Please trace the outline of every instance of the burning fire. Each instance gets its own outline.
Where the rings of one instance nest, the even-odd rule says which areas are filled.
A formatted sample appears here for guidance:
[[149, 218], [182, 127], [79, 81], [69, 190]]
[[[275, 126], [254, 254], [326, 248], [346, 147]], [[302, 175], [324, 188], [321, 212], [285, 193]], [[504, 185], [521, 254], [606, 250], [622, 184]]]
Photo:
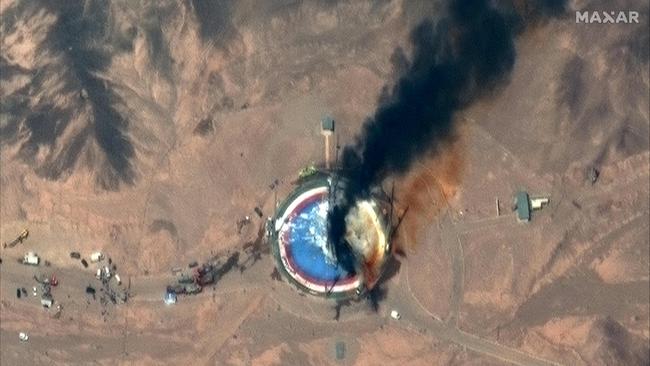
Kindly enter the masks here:
[[352, 249], [356, 257], [359, 258], [360, 265], [367, 287], [372, 287], [378, 278], [380, 273], [381, 267], [385, 259], [385, 255], [388, 244], [384, 226], [380, 217], [378, 216], [376, 208], [377, 204], [374, 201], [364, 200], [358, 202], [350, 210], [345, 218], [346, 230], [345, 239]]

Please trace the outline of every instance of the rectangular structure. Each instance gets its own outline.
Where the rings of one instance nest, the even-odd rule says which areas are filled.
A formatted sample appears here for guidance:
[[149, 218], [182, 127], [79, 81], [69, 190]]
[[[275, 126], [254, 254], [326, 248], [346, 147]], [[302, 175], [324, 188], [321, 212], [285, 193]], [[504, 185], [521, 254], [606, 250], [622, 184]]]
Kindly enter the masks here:
[[530, 206], [529, 197], [527, 193], [522, 191], [517, 193], [516, 198], [516, 203], [517, 217], [518, 221], [522, 222], [526, 222], [530, 221]]

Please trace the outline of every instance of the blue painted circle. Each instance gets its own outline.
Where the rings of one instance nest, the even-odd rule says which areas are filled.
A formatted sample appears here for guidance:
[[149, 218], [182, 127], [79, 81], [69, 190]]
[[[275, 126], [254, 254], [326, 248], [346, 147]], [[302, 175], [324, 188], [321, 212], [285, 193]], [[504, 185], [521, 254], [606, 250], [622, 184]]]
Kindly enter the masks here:
[[347, 272], [333, 259], [333, 255], [325, 254], [330, 251], [327, 242], [327, 201], [316, 200], [306, 204], [292, 219], [290, 225], [289, 245], [291, 256], [295, 265], [300, 271], [308, 276], [320, 281], [326, 281], [343, 280], [349, 276]]

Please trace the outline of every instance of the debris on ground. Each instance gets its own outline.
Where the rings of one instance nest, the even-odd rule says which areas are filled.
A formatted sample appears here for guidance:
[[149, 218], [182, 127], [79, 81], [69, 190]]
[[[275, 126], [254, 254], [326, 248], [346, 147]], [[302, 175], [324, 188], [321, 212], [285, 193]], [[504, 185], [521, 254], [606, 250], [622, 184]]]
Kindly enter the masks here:
[[57, 304], [56, 308], [56, 312], [51, 316], [55, 319], [59, 319], [61, 315], [62, 309], [61, 305], [59, 304]]
[[91, 286], [87, 286], [85, 291], [87, 295], [92, 295], [93, 299], [95, 299], [95, 296], [96, 292], [95, 288]]
[[299, 179], [303, 179], [311, 176], [319, 172], [318, 171], [318, 170], [313, 162], [307, 166], [300, 171], [298, 175]]
[[600, 174], [599, 170], [592, 166], [588, 169], [587, 176], [592, 185], [595, 184], [598, 179]]
[[260, 218], [263, 217], [263, 213], [261, 209], [260, 208], [256, 206], [254, 209], [255, 212]]
[[270, 276], [271, 278], [272, 279], [276, 281], [281, 281], [281, 276], [279, 272], [275, 266], [274, 269]]
[[21, 342], [25, 342], [29, 340], [29, 336], [25, 333], [24, 332], [20, 332], [19, 335], [19, 339]]
[[237, 221], [236, 225], [237, 227], [237, 233], [240, 234], [241, 234], [242, 230], [244, 227], [245, 226], [251, 222], [250, 215], [249, 217], [248, 215], [243, 218]]
[[6, 248], [11, 248], [24, 241], [29, 235], [29, 231], [25, 228], [14, 240], [8, 243], [3, 243], [3, 247]]

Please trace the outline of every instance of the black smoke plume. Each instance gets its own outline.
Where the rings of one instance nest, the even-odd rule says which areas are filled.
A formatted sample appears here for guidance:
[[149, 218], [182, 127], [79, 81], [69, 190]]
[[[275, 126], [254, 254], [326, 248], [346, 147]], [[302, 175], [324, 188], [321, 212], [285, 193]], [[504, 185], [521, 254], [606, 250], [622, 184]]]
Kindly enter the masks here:
[[416, 159], [428, 153], [435, 153], [443, 143], [453, 138], [455, 113], [463, 109], [482, 96], [492, 91], [507, 80], [515, 61], [514, 37], [528, 23], [550, 15], [561, 13], [564, 2], [556, 0], [534, 3], [500, 4], [485, 0], [462, 0], [449, 2], [446, 16], [436, 23], [429, 21], [421, 22], [411, 33], [412, 56], [410, 62], [398, 49], [392, 59], [399, 62], [400, 76], [395, 85], [380, 98], [379, 105], [373, 115], [369, 117], [355, 143], [344, 149], [341, 158], [341, 174], [347, 181], [345, 188], [329, 216], [329, 235], [335, 246], [337, 255], [348, 251], [343, 239], [346, 229], [344, 220], [350, 208], [357, 200], [367, 198], [372, 190], [380, 185], [385, 178], [406, 173]]

